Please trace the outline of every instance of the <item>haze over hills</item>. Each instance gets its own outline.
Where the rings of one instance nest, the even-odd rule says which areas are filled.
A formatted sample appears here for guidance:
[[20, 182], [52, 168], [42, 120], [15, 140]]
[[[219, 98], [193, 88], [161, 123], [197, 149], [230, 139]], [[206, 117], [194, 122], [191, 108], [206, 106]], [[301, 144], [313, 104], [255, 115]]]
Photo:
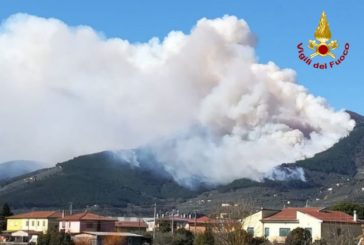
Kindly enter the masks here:
[[302, 169], [306, 182], [296, 178], [280, 179], [268, 178], [261, 182], [244, 179], [238, 179], [229, 184], [214, 187], [191, 190], [176, 183], [168, 172], [145, 151], [141, 149], [135, 151], [105, 152], [78, 157], [66, 162], [60, 163], [55, 167], [16, 178], [2, 185], [0, 189], [0, 199], [9, 202], [16, 208], [47, 207], [61, 207], [72, 201], [76, 207], [84, 207], [97, 204], [106, 206], [119, 207], [151, 205], [155, 202], [175, 205], [182, 209], [190, 209], [209, 210], [212, 206], [222, 202], [236, 202], [242, 199], [250, 199], [258, 206], [281, 207], [289, 201], [290, 205], [304, 205], [308, 203], [312, 205], [326, 206], [343, 200], [364, 201], [364, 147], [364, 117], [352, 112], [348, 112], [356, 122], [356, 126], [349, 136], [343, 139], [329, 149], [316, 155], [312, 158], [290, 164], [282, 164], [276, 171], [282, 175]]
[[18, 160], [16, 161], [12, 161], [1, 163], [0, 164], [0, 180], [3, 180], [12, 178], [21, 175], [29, 173], [42, 168], [42, 165], [39, 163], [34, 161]]
[[172, 199], [175, 200], [188, 198], [196, 195], [195, 191], [179, 186], [167, 173], [163, 172], [159, 169], [152, 169], [146, 166], [135, 166], [116, 157], [110, 152], [99, 153], [78, 157], [66, 162], [57, 164], [56, 167], [47, 169], [15, 178], [13, 182], [9, 182], [3, 185], [0, 189], [0, 198], [7, 201], [20, 208], [35, 207], [57, 207], [73, 202], [75, 207], [85, 207], [92, 204], [112, 206], [125, 207], [130, 203], [137, 205], [153, 203], [157, 201]]

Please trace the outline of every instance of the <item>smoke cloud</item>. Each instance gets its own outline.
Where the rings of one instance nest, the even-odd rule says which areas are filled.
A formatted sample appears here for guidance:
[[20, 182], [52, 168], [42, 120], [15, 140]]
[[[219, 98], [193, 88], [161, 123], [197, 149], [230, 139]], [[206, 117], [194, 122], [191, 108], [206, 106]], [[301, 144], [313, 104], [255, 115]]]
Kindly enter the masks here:
[[354, 125], [348, 114], [342, 111], [336, 112], [327, 105], [324, 99], [312, 95], [303, 87], [296, 83], [295, 72], [289, 69], [281, 69], [272, 62], [265, 64], [257, 63], [254, 49], [255, 39], [246, 22], [230, 16], [212, 20], [202, 18], [188, 34], [173, 30], [162, 41], [155, 37], [146, 43], [133, 43], [117, 38], [108, 39], [88, 26], [70, 27], [57, 19], [46, 19], [18, 13], [3, 22], [0, 29], [0, 162], [16, 159], [29, 159], [53, 164], [79, 155], [106, 150], [129, 149], [147, 145], [170, 174], [180, 183], [187, 185], [197, 179], [207, 183], [226, 183], [234, 179], [245, 177], [259, 180], [269, 171], [282, 162], [291, 162], [309, 157], [330, 147], [353, 129]]
[[289, 180], [299, 180], [305, 182], [306, 182], [306, 180], [303, 168], [299, 167], [292, 168], [284, 167], [278, 166], [280, 167], [276, 167], [270, 172], [268, 172], [266, 177], [269, 179], [274, 180], [282, 181]]

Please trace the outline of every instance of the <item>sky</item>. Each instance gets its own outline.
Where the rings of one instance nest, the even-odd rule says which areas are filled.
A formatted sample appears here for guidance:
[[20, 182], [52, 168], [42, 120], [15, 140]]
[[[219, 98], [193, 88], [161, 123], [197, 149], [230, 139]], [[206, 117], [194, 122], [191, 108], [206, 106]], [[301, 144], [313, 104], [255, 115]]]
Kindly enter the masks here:
[[[128, 1], [106, 0], [102, 1], [66, 0], [61, 1], [39, 0], [5, 0], [0, 2], [0, 17], [2, 22], [15, 13], [24, 13], [47, 18], [57, 18], [71, 26], [87, 25], [103, 34], [105, 38], [118, 37], [135, 43], [148, 41], [151, 37], [158, 37], [162, 38], [172, 30], [180, 30], [187, 34], [200, 18], [214, 18], [226, 15], [234, 15], [246, 21], [258, 39], [256, 49], [259, 62], [265, 63], [273, 60], [280, 68], [291, 68], [296, 71], [299, 83], [303, 85], [313, 94], [325, 98], [330, 105], [337, 109], [347, 109], [364, 114], [362, 92], [364, 88], [362, 75], [364, 50], [361, 46], [364, 39], [363, 25], [364, 21], [364, 2], [351, 0], [323, 1], [287, 1], [283, 0], [267, 1], [218, 0], [182, 1], [150, 0]], [[332, 34], [332, 38], [338, 40], [340, 47], [334, 52], [338, 57], [342, 53], [344, 45], [347, 41], [350, 45], [349, 53], [343, 63], [334, 69], [320, 70], [313, 69], [298, 59], [297, 44], [301, 42], [306, 46], [309, 39], [314, 39], [313, 35], [323, 10], [326, 11]], [[305, 49], [305, 53], [309, 54], [311, 50]], [[329, 61], [330, 57], [326, 59], [321, 61]]]

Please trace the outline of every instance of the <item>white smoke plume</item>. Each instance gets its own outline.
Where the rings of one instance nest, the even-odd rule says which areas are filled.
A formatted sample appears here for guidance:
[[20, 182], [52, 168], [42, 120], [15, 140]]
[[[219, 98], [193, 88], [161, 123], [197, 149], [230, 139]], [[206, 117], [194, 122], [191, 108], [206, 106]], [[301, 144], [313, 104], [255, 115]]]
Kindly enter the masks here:
[[273, 169], [272, 170], [272, 171], [267, 173], [266, 178], [273, 180], [283, 181], [286, 180], [299, 180], [305, 182], [306, 182], [305, 173], [304, 174], [304, 169], [300, 167], [291, 168], [283, 167], [277, 167]]
[[274, 63], [262, 64], [257, 63], [254, 49], [255, 39], [246, 22], [230, 16], [212, 20], [201, 19], [188, 35], [174, 30], [162, 40], [155, 38], [146, 43], [132, 43], [118, 38], [108, 39], [88, 26], [70, 27], [57, 19], [46, 19], [18, 13], [1, 24], [0, 32], [0, 162], [16, 159], [30, 159], [52, 164], [80, 155], [105, 150], [136, 148], [153, 142], [151, 147], [160, 161], [165, 163], [165, 167], [179, 182], [188, 185], [194, 178], [209, 183], [226, 183], [236, 178], [246, 177], [258, 180], [274, 167], [283, 162], [291, 162], [311, 156], [328, 148], [353, 129], [354, 123], [344, 111], [336, 112], [325, 104], [324, 99], [312, 95], [303, 87], [297, 84], [294, 71], [277, 67]]

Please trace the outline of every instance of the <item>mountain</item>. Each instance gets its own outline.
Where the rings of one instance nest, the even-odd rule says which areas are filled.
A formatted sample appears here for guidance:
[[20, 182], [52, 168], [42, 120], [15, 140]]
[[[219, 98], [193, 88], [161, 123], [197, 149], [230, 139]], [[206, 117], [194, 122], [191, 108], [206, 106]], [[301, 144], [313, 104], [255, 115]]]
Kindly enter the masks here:
[[225, 202], [237, 203], [243, 200], [253, 202], [257, 206], [272, 208], [281, 208], [288, 205], [299, 206], [309, 205], [314, 206], [328, 206], [343, 201], [364, 202], [364, 117], [356, 113], [348, 111], [352, 119], [356, 120], [356, 126], [348, 137], [344, 138], [327, 150], [317, 154], [311, 158], [289, 164], [283, 164], [277, 168], [280, 171], [290, 172], [293, 170], [303, 170], [306, 181], [294, 179], [290, 179], [283, 181], [266, 179], [264, 182], [258, 182], [246, 179], [238, 179], [227, 185], [221, 186], [215, 190], [206, 192], [187, 202], [180, 205], [180, 209], [191, 209], [208, 210], [220, 203]]
[[144, 166], [142, 153], [138, 160], [141, 162], [142, 166], [136, 166], [111, 152], [102, 152], [100, 153], [77, 157], [69, 161], [57, 164], [57, 167], [46, 169], [14, 179], [13, 181], [4, 185], [0, 189], [0, 199], [7, 201], [17, 208], [44, 207], [58, 207], [73, 202], [74, 207], [85, 207], [89, 205], [101, 205], [121, 207], [125, 207], [129, 204], [138, 205], [148, 205], [170, 199], [176, 200], [189, 198], [195, 196], [197, 192], [180, 186], [165, 172], [160, 169], [151, 169], [149, 164]]
[[14, 177], [26, 174], [42, 168], [40, 164], [36, 162], [32, 161], [19, 160], [17, 161], [11, 161], [3, 163], [0, 164], [0, 180], [4, 180], [13, 178]]
[[296, 165], [304, 168], [310, 170], [323, 172], [328, 173], [333, 173], [344, 174], [352, 176], [363, 170], [364, 166], [364, 117], [360, 115], [353, 112], [348, 112], [351, 116], [356, 122], [356, 126], [349, 136], [343, 139], [329, 149], [323, 152], [317, 154], [312, 158], [297, 162]]
[[252, 202], [256, 206], [261, 206], [273, 208], [280, 208], [285, 205], [302, 206], [308, 204], [314, 206], [327, 206], [344, 200], [351, 201], [364, 202], [364, 117], [352, 112], [348, 112], [356, 122], [356, 126], [349, 136], [341, 140], [328, 150], [317, 154], [312, 158], [288, 164], [283, 164], [275, 170], [284, 173], [291, 173], [295, 171], [303, 171], [306, 181], [290, 178], [284, 180], [266, 179], [262, 182], [258, 182], [246, 179], [238, 179], [227, 185], [217, 187], [211, 190], [205, 189], [192, 190], [178, 185], [156, 160], [147, 151], [140, 149], [133, 151], [105, 152], [77, 157], [71, 160], [58, 164], [52, 168], [44, 169], [15, 178], [0, 185], [0, 199], [9, 202], [16, 208], [25, 208], [39, 207], [43, 208], [60, 207], [65, 207], [69, 202], [73, 202], [74, 207], [98, 206], [127, 210], [131, 207], [146, 207], [150, 209], [155, 202], [166, 207], [177, 207], [181, 210], [194, 210], [207, 211], [212, 210], [223, 202], [237, 203], [242, 200]]

